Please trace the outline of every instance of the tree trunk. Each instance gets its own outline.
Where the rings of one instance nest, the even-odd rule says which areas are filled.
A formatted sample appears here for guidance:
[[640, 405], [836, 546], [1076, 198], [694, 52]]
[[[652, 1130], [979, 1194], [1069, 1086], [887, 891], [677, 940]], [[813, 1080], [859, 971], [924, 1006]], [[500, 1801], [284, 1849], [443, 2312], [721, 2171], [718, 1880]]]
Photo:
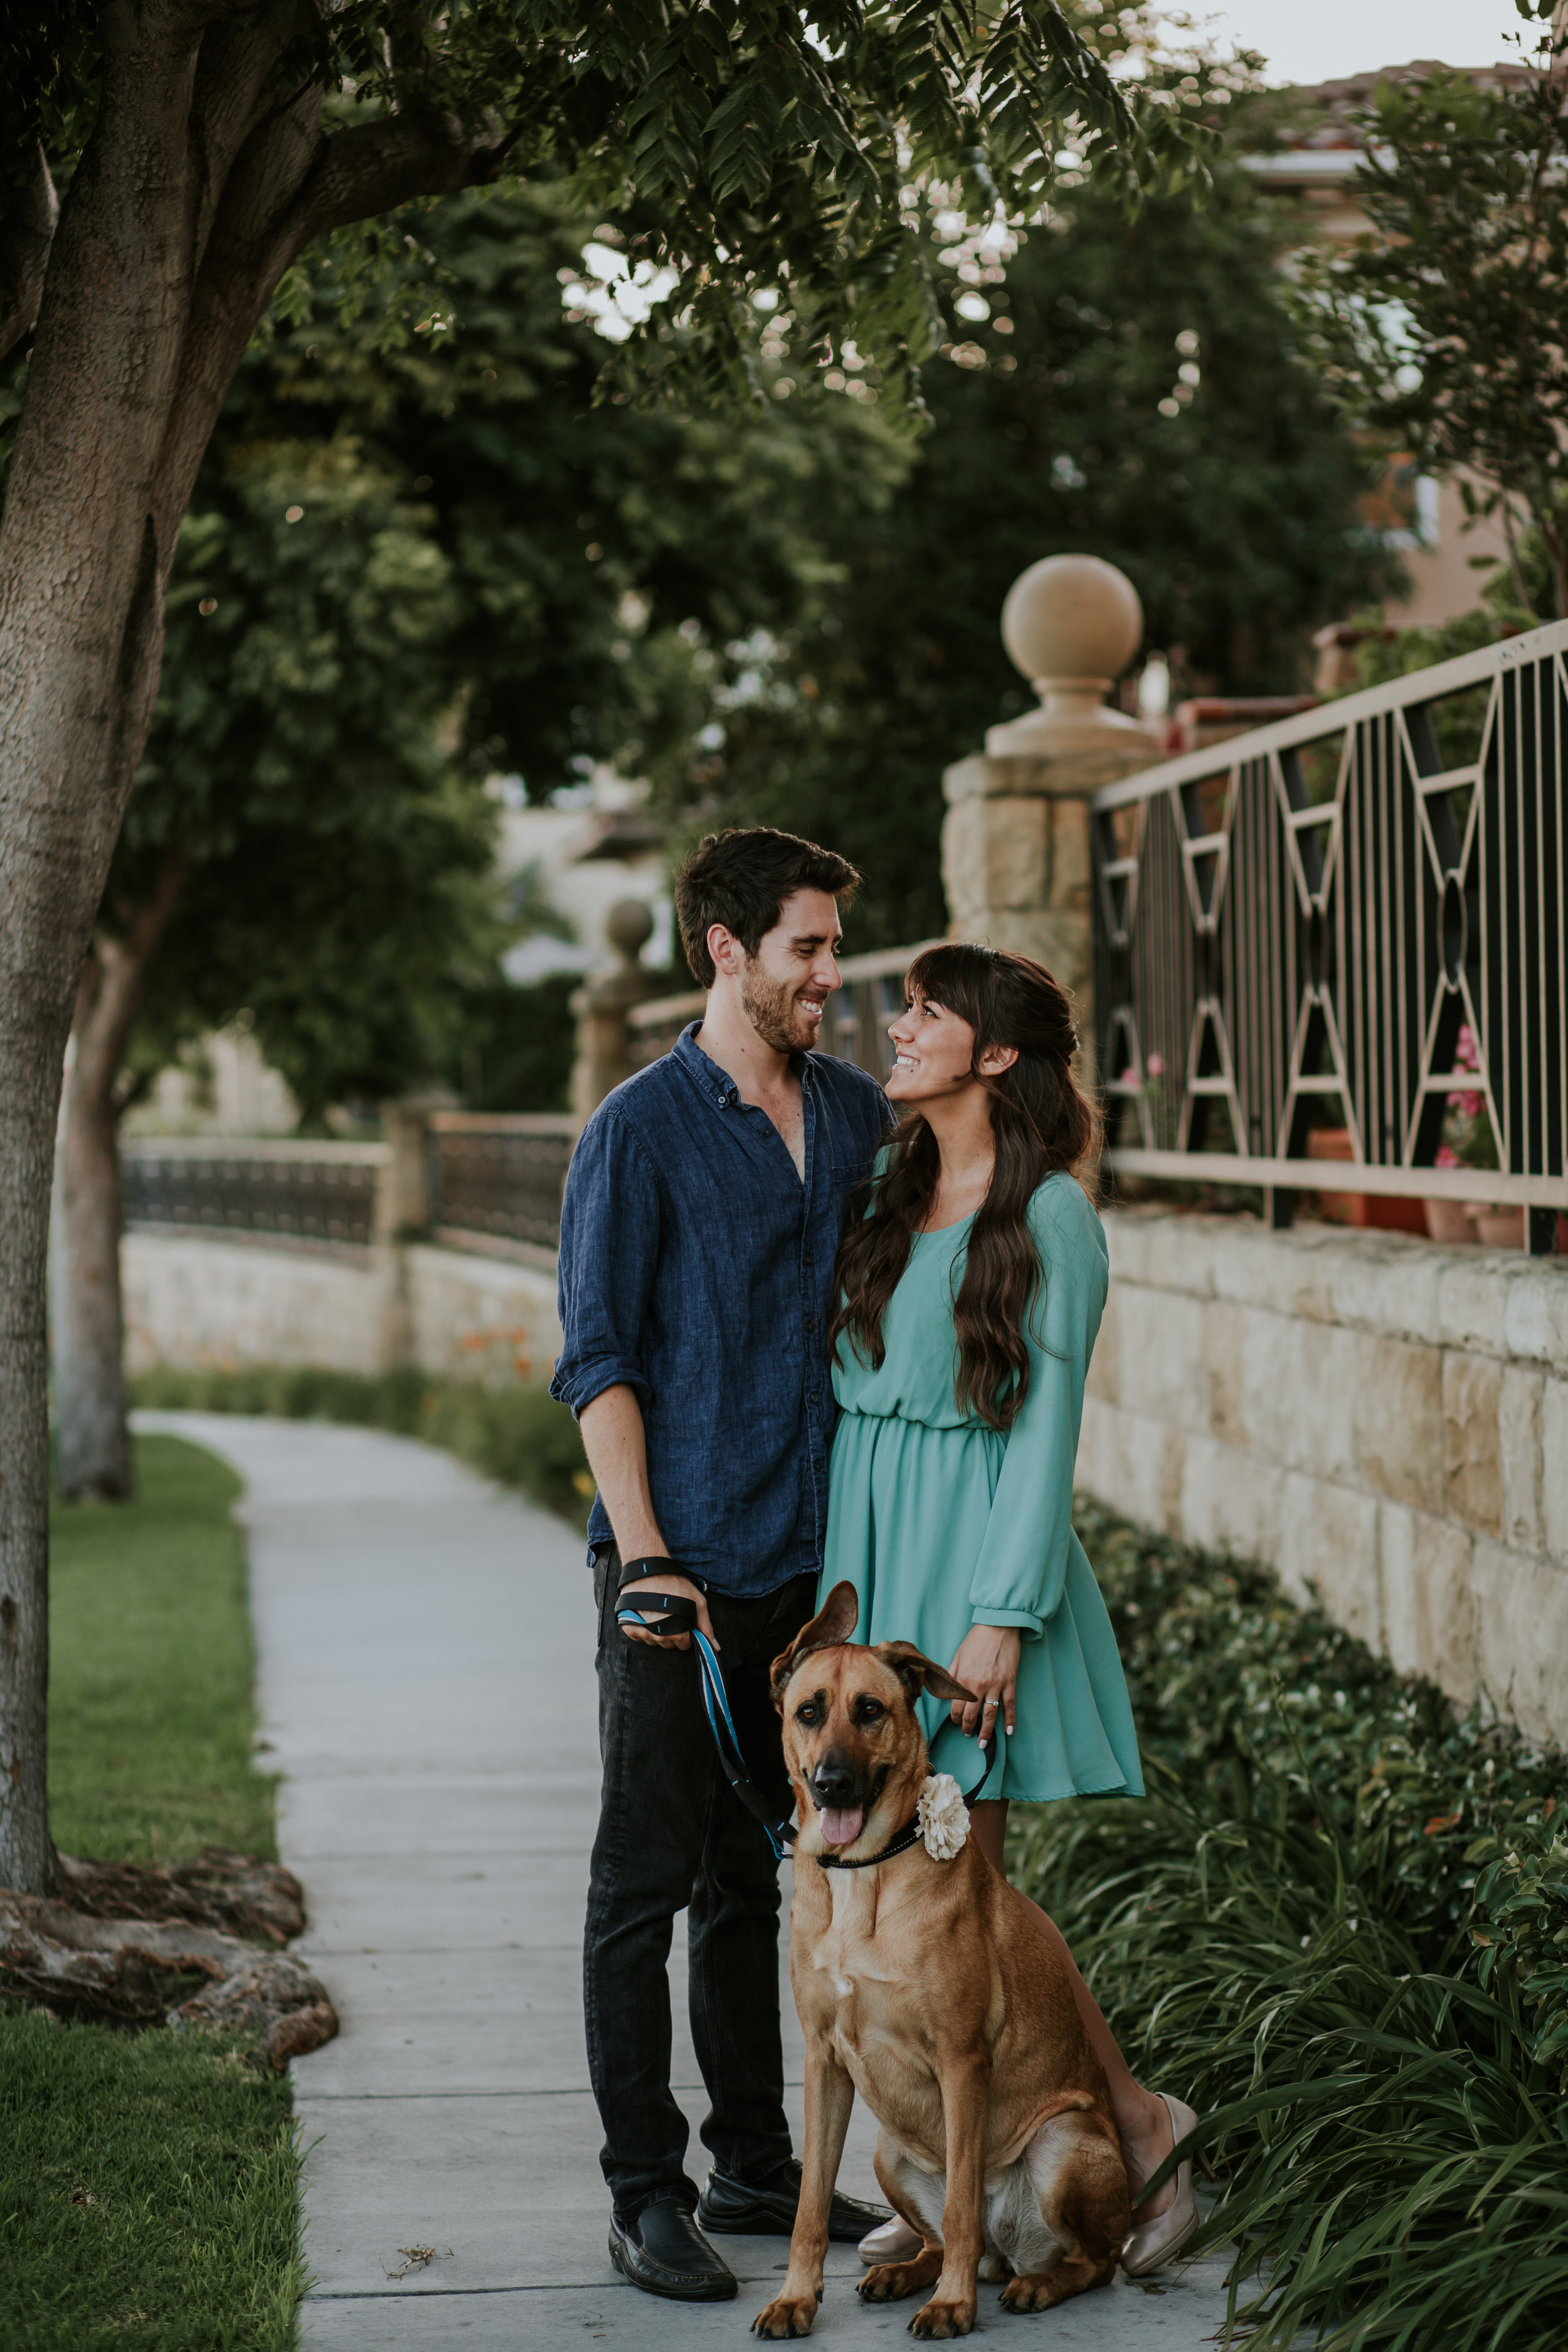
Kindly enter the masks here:
[[117, 1134], [116, 1083], [140, 997], [146, 963], [164, 929], [184, 874], [184, 860], [169, 857], [152, 898], [133, 914], [121, 937], [99, 936], [89, 954], [79, 986], [58, 1132], [55, 1197], [59, 1229], [53, 1234], [53, 1344], [58, 1486], [67, 1500], [124, 1499], [134, 1491], [123, 1370], [123, 1322], [120, 1255], [122, 1217]]
[[0, 533], [0, 1885], [47, 1895], [55, 1873], [47, 1814], [47, 1231], [63, 1053], [104, 880], [151, 719], [162, 654], [162, 602], [181, 516], [235, 367], [284, 269], [323, 230], [496, 175], [505, 140], [493, 127], [474, 133], [426, 102], [326, 137], [315, 81], [280, 86], [278, 68], [313, 15], [297, 0], [106, 0], [99, 115], [55, 226], [47, 172], [17, 216], [0, 225], [0, 349], [26, 332], [43, 287]]

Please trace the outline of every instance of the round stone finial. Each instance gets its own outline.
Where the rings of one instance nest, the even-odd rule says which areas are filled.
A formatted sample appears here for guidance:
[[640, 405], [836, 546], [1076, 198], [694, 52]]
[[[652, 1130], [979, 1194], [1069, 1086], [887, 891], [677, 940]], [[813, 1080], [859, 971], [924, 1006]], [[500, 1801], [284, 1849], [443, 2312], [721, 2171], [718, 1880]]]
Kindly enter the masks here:
[[1124, 573], [1102, 559], [1083, 555], [1059, 555], [1037, 561], [1017, 578], [1006, 597], [1002, 614], [1002, 634], [1008, 654], [1017, 667], [1043, 694], [1055, 686], [1099, 684], [1101, 693], [1128, 667], [1142, 640], [1144, 616], [1137, 592]]
[[628, 963], [635, 964], [654, 929], [653, 913], [644, 899], [630, 897], [614, 902], [605, 918], [605, 934], [610, 943]]
[[1104, 697], [1132, 659], [1142, 638], [1143, 616], [1137, 591], [1119, 568], [1093, 556], [1068, 554], [1043, 559], [1027, 568], [1014, 583], [1004, 604], [1001, 633], [1011, 658], [1040, 696], [1041, 708], [987, 730], [986, 750], [993, 756], [1079, 761], [1102, 753], [1123, 763], [1131, 751], [1157, 748], [1156, 734], [1105, 704]]

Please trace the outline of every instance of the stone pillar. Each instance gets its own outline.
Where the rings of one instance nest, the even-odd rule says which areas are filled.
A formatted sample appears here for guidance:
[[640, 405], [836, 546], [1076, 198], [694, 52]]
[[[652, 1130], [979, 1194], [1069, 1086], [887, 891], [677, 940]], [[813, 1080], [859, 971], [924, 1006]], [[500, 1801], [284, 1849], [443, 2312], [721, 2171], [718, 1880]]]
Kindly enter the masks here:
[[382, 1105], [383, 1133], [389, 1155], [376, 1185], [373, 1237], [375, 1244], [388, 1247], [424, 1232], [429, 1221], [428, 1178], [426, 1160], [429, 1113], [434, 1108], [446, 1107], [447, 1099], [411, 1097]]
[[616, 902], [608, 914], [605, 929], [620, 959], [615, 969], [592, 974], [571, 999], [577, 1024], [577, 1052], [571, 1082], [571, 1106], [574, 1118], [584, 1123], [605, 1097], [631, 1074], [626, 1015], [632, 1006], [656, 992], [639, 955], [653, 929], [653, 914], [644, 900], [629, 898]]
[[988, 730], [984, 753], [973, 755], [945, 771], [942, 861], [950, 936], [1026, 953], [1045, 964], [1075, 996], [1086, 1064], [1092, 1066], [1094, 1025], [1089, 799], [1097, 790], [1163, 757], [1157, 733], [1104, 705], [1104, 697], [1134, 656], [1142, 636], [1142, 609], [1131, 582], [1117, 568], [1091, 556], [1058, 556], [1034, 563], [1015, 583], [1003, 606], [1002, 633], [1009, 655], [1040, 696], [1041, 709]]

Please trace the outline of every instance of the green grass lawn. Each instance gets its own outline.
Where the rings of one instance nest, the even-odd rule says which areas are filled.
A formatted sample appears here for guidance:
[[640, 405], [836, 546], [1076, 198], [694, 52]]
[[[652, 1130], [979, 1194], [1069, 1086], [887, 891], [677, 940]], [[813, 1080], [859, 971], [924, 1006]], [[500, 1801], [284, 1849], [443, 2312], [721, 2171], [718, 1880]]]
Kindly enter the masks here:
[[129, 1505], [57, 1505], [52, 1546], [50, 1790], [52, 1832], [61, 1852], [99, 1860], [181, 1863], [214, 1843], [271, 1858], [276, 1855], [273, 1781], [252, 1768], [254, 1654], [247, 1603], [244, 1542], [229, 1513], [241, 1482], [226, 1465], [181, 1439], [151, 1435], [137, 1443], [138, 1497]]
[[[237, 2036], [57, 2024], [39, 2014], [0, 2014], [0, 2344], [6, 2352], [102, 2352], [132, 2343], [162, 2352], [289, 2352], [300, 2290], [298, 2154], [289, 2088]], [[172, 1437], [139, 1441], [139, 1499], [128, 1506], [61, 1506], [53, 1549], [51, 1786], [53, 1835], [62, 1850], [95, 1859], [181, 1862], [212, 1843], [274, 1854], [274, 1783], [251, 1769], [253, 1662], [241, 1538], [229, 1516], [239, 1481], [207, 1454]]]

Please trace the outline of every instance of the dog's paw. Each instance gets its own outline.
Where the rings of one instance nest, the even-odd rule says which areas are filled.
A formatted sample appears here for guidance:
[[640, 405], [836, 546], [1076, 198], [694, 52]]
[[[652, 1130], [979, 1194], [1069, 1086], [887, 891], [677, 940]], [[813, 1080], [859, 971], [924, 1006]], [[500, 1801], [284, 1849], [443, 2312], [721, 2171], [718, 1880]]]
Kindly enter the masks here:
[[970, 2335], [975, 2323], [977, 2306], [974, 2299], [939, 2301], [933, 2298], [918, 2311], [908, 2326], [910, 2334], [917, 2338], [942, 2340]]
[[1012, 2278], [1002, 2293], [1000, 2303], [1003, 2309], [1012, 2313], [1026, 2313], [1046, 2309], [1060, 2299], [1059, 2289], [1055, 2286], [1051, 2275], [1035, 2276], [1019, 2275]]
[[861, 2298], [872, 2302], [901, 2299], [930, 2285], [941, 2271], [942, 2256], [939, 2249], [917, 2256], [909, 2262], [879, 2265], [871, 2268], [858, 2284], [858, 2292]]
[[814, 2295], [794, 2296], [784, 2294], [776, 2298], [757, 2314], [752, 2323], [752, 2333], [766, 2340], [782, 2341], [805, 2337], [810, 2331], [819, 2305], [819, 2298]]

